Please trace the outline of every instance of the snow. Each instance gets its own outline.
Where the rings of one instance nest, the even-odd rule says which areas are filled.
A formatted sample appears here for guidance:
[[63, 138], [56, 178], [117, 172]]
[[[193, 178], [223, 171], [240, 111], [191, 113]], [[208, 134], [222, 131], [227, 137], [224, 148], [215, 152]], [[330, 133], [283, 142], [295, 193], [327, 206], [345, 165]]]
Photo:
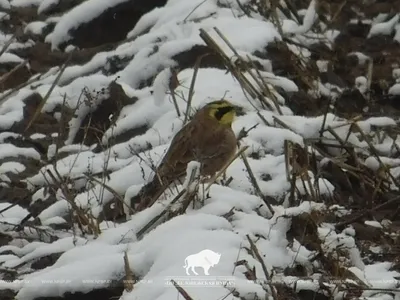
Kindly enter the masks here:
[[7, 53], [3, 53], [0, 57], [0, 63], [19, 63], [23, 61], [21, 58], [14, 54], [6, 52]]
[[363, 76], [360, 76], [355, 79], [355, 87], [359, 90], [361, 94], [365, 94], [367, 91], [367, 78]]
[[13, 230], [12, 229], [13, 225], [18, 225], [21, 220], [28, 215], [28, 211], [20, 206], [18, 205], [13, 206], [9, 203], [0, 203], [0, 227], [2, 231], [6, 231], [9, 229]]
[[77, 246], [82, 245], [87, 241], [79, 237], [78, 238], [70, 237], [68, 238], [61, 239], [50, 244], [45, 244], [37, 248], [31, 252], [19, 258], [12, 260], [8, 260], [4, 265], [5, 267], [12, 268], [16, 266], [27, 262], [34, 259], [43, 257], [49, 254], [64, 252]]
[[10, 9], [11, 7], [10, 2], [7, 0], [0, 0], [0, 7], [4, 8], [5, 9]]
[[311, 0], [308, 8], [306, 12], [303, 20], [303, 24], [296, 30], [296, 33], [304, 33], [308, 32], [311, 28], [313, 24], [318, 17], [318, 16], [316, 13], [316, 2], [315, 0]]
[[388, 21], [372, 25], [368, 34], [368, 38], [370, 38], [376, 35], [390, 35], [392, 32], [395, 26], [399, 21], [400, 16], [398, 15], [400, 14], [397, 14], [389, 20]]
[[356, 56], [358, 59], [359, 64], [362, 65], [363, 65], [370, 60], [370, 57], [364, 54], [365, 53], [357, 52], [352, 52], [347, 55], [352, 56]]
[[371, 226], [379, 228], [383, 228], [381, 224], [379, 222], [375, 221], [365, 221], [365, 224]]
[[[4, 12], [0, 12], [0, 21], [2, 21], [9, 20], [10, 18], [9, 14]], [[2, 5], [0, 0], [0, 6]]]
[[393, 38], [393, 40], [397, 42], [398, 43], [400, 43], [400, 24], [398, 24], [394, 26], [395, 34]]
[[23, 110], [24, 104], [22, 100], [34, 93], [30, 90], [26, 89], [20, 89], [15, 96], [2, 103], [0, 109], [0, 127], [4, 130], [9, 129], [16, 122], [20, 121], [23, 117]]
[[9, 172], [15, 174], [21, 173], [22, 172], [26, 169], [25, 165], [22, 164], [18, 162], [5, 162], [0, 165], [0, 177], [2, 182], [6, 181], [9, 182], [11, 181], [5, 173]]
[[17, 147], [12, 144], [0, 144], [0, 156], [1, 158], [10, 157], [18, 158], [19, 157], [23, 157], [30, 158], [38, 160], [40, 159], [40, 154], [33, 148], [21, 148]]
[[396, 81], [397, 83], [400, 78], [400, 68], [395, 68], [394, 70], [393, 68], [392, 75], [393, 79], [397, 80]]
[[36, 133], [34, 134], [33, 134], [29, 137], [33, 140], [38, 139], [42, 139], [46, 138], [46, 135], [40, 133]]
[[159, 73], [154, 80], [153, 86], [154, 88], [153, 94], [155, 103], [159, 107], [163, 102], [166, 95], [169, 90], [169, 89], [172, 73], [170, 68], [167, 68]]
[[[104, 11], [119, 4], [128, 1], [126, 0], [116, 0], [112, 1], [106, 0], [88, 0], [79, 5], [74, 7], [71, 11], [63, 15], [59, 22], [57, 24], [51, 36], [51, 41], [52, 49], [57, 49], [62, 43], [67, 42], [71, 39], [69, 32], [77, 28], [82, 24], [86, 23], [95, 18], [99, 15]], [[43, 0], [39, 0], [40, 2]]]
[[25, 27], [24, 31], [25, 33], [29, 33], [37, 35], [40, 35], [43, 31], [43, 29], [47, 26], [47, 22], [35, 21], [30, 23]]
[[388, 94], [391, 95], [400, 95], [400, 83], [397, 83], [395, 84], [389, 88]]
[[38, 14], [42, 14], [46, 12], [46, 11], [52, 7], [56, 6], [60, 1], [61, 0], [42, 0], [38, 8], [37, 12]]
[[11, 0], [10, 3], [11, 6], [14, 7], [26, 7], [35, 6], [39, 5], [42, 1], [43, 0]]
[[[189, 216], [179, 216], [150, 232], [143, 240], [127, 244], [118, 244], [116, 240], [110, 244], [100, 237], [100, 241], [79, 242], [77, 246], [64, 253], [54, 265], [31, 276], [26, 276], [17, 297], [26, 300], [33, 299], [32, 295], [44, 297], [54, 295], [60, 296], [67, 291], [77, 291], [86, 292], [96, 287], [107, 286], [111, 280], [119, 280], [123, 275], [123, 252], [127, 251], [132, 270], [136, 276], [145, 275], [129, 295], [125, 295], [126, 299], [161, 296], [168, 297], [173, 290], [166, 284], [167, 278], [180, 278], [185, 275], [183, 266], [185, 257], [191, 254], [206, 249], [221, 253], [221, 259], [218, 265], [210, 270], [212, 275], [230, 277], [235, 280], [235, 287], [243, 292], [251, 287], [254, 293], [254, 284], [244, 280], [243, 267], [234, 268], [231, 261], [245, 259], [252, 264], [256, 264], [257, 273], [262, 274], [261, 265], [245, 252], [240, 250], [242, 243], [246, 243], [244, 234], [251, 232], [259, 233], [259, 228], [263, 228], [262, 233], [270, 236], [270, 240], [256, 242], [262, 254], [272, 257], [270, 268], [274, 266], [283, 267], [291, 263], [297, 253], [285, 251], [286, 243], [280, 239], [281, 234], [288, 228], [288, 221], [284, 219], [276, 219], [269, 221], [259, 217], [250, 222], [248, 214], [238, 214], [238, 219], [232, 225], [223, 218], [206, 214], [197, 213]], [[185, 286], [195, 296], [202, 297], [216, 295], [213, 293], [229, 293], [222, 287], [216, 288], [209, 291], [200, 290]], [[40, 256], [49, 251], [49, 247], [44, 245], [36, 248], [31, 255], [23, 257], [19, 260], [6, 262], [10, 265], [23, 262], [35, 256]], [[64, 239], [53, 243], [52, 247], [59, 251], [71, 246], [72, 239]], [[39, 282], [46, 283], [52, 283], [44, 289], [39, 287]], [[181, 237], [176, 243], [169, 243], [177, 234]], [[125, 230], [129, 230], [129, 224], [124, 224]], [[148, 283], [153, 284], [150, 290]], [[265, 293], [260, 288], [259, 293]], [[116, 229], [107, 229], [112, 232]], [[159, 251], [161, 246], [164, 251]]]

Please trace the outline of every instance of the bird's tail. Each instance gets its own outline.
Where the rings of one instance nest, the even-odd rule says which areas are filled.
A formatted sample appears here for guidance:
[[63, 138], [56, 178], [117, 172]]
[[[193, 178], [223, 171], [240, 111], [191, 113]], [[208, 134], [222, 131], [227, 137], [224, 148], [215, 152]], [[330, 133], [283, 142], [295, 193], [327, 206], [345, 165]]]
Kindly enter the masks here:
[[131, 198], [131, 207], [135, 210], [139, 211], [144, 209], [145, 208], [150, 206], [159, 198], [166, 188], [165, 185], [161, 184], [160, 180], [156, 177], [153, 180], [148, 183], [144, 185], [137, 195]]

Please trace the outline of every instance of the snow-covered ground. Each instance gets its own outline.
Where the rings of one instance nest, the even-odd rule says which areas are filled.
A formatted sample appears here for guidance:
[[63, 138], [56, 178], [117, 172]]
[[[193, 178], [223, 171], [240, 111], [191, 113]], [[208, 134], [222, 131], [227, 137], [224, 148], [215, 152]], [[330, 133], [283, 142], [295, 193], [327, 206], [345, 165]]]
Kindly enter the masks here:
[[[294, 93], [302, 89], [292, 79], [275, 74], [270, 60], [255, 53], [264, 53], [268, 44], [290, 37], [299, 44], [307, 46], [319, 39], [329, 48], [340, 33], [335, 29], [313, 30], [327, 25], [318, 20], [316, 0], [310, 1], [308, 8], [300, 11], [301, 24], [278, 12], [279, 26], [255, 11], [243, 12], [243, 6], [250, 5], [248, 0], [169, 0], [164, 7], [156, 8], [143, 16], [127, 35], [127, 40], [111, 51], [98, 53], [85, 64], [67, 66], [61, 75], [62, 66], [54, 67], [31, 83], [13, 92], [6, 90], [1, 93], [0, 120], [1, 134], [0, 157], [11, 159], [0, 164], [1, 185], [14, 187], [9, 176], [22, 173], [27, 169], [18, 159], [23, 157], [38, 164], [38, 170], [21, 181], [32, 194], [31, 204], [55, 198], [36, 218], [37, 223], [17, 230], [14, 225], [35, 220], [24, 205], [4, 200], [0, 207], [0, 231], [13, 237], [13, 241], [0, 247], [0, 263], [3, 270], [17, 270], [16, 280], [0, 280], [0, 289], [15, 291], [17, 300], [29, 300], [41, 297], [60, 297], [67, 293], [87, 293], [95, 289], [106, 288], [127, 276], [125, 253], [134, 279], [133, 290], [125, 289], [119, 299], [130, 300], [183, 299], [182, 292], [171, 283], [172, 278], [193, 299], [265, 299], [274, 295], [270, 283], [286, 284], [295, 291], [312, 290], [341, 300], [346, 292], [338, 278], [324, 284], [326, 289], [323, 293], [320, 283], [325, 274], [318, 255], [332, 256], [365, 287], [360, 299], [399, 299], [398, 272], [391, 270], [392, 262], [367, 262], [358, 244], [351, 225], [340, 232], [328, 221], [318, 223], [317, 233], [322, 249], [313, 250], [288, 237], [293, 218], [305, 214], [315, 214], [338, 210], [350, 213], [346, 208], [324, 204], [322, 200], [332, 196], [336, 187], [322, 175], [317, 177], [311, 170], [303, 170], [310, 180], [308, 187], [300, 177], [294, 182], [297, 191], [296, 200], [318, 191], [318, 198], [289, 207], [292, 187], [288, 175], [294, 167], [286, 163], [285, 140], [304, 147], [315, 154], [321, 166], [331, 161], [310, 147], [310, 141], [321, 138], [321, 129], [333, 129], [324, 131], [322, 138], [332, 145], [340, 145], [332, 133], [351, 144], [364, 159], [360, 164], [375, 171], [380, 170], [382, 160], [396, 179], [400, 174], [400, 159], [392, 159], [394, 145], [400, 145], [398, 140], [376, 136], [373, 141], [381, 156], [370, 155], [370, 145], [354, 128], [350, 121], [330, 113], [313, 117], [300, 116], [290, 109], [281, 93]], [[179, 203], [167, 207], [183, 187], [179, 185], [150, 208], [127, 217], [123, 223], [103, 219], [104, 206], [124, 201], [125, 211], [130, 199], [152, 175], [151, 165], [160, 161], [174, 135], [182, 127], [188, 100], [191, 96], [191, 113], [209, 102], [223, 98], [243, 108], [243, 115], [237, 117], [232, 126], [236, 136], [245, 129], [249, 132], [240, 142], [242, 147], [248, 146], [244, 153], [246, 161], [239, 157], [227, 169], [225, 178], [232, 178], [228, 185], [214, 183], [207, 192], [201, 185], [196, 200], [183, 214], [173, 217], [171, 212]], [[20, 135], [12, 125], [24, 118], [25, 99], [36, 92], [44, 98], [51, 92], [42, 110], [60, 121], [62, 115], [56, 108], [63, 105], [75, 110], [63, 146], [58, 148], [56, 134], [49, 138], [52, 142], [43, 156], [35, 147], [19, 147], [7, 141]], [[231, 72], [217, 68], [188, 68], [179, 70], [177, 77], [179, 83], [172, 97], [169, 85], [173, 68], [178, 67], [175, 56], [205, 43], [199, 34], [201, 29], [208, 33], [227, 56], [234, 62], [235, 54], [214, 28], [220, 31], [243, 60], [261, 64], [260, 70], [248, 69], [242, 73], [272, 109], [244, 89]], [[56, 22], [55, 27], [45, 38], [53, 50], [70, 41], [73, 30], [97, 17], [106, 9], [128, 1], [86, 0], [55, 20], [35, 21], [26, 25], [25, 33], [40, 35], [49, 23]], [[73, 144], [84, 119], [105, 101], [114, 101], [109, 95], [108, 88], [113, 81], [119, 84], [127, 96], [136, 100], [120, 109], [118, 117], [109, 112], [109, 118], [114, 120], [95, 145]], [[394, 34], [394, 40], [400, 31], [398, 13], [389, 19], [375, 20], [367, 36]], [[367, 136], [378, 129], [397, 126], [397, 119], [383, 116], [376, 116], [356, 122]], [[0, 0], [0, 8], [34, 6], [40, 14], [59, 2], [52, 0]], [[307, 95], [311, 98], [322, 96], [335, 99], [342, 89], [338, 86], [315, 81]], [[98, 226], [76, 222], [68, 229], [59, 229], [71, 222], [72, 201], [91, 221], [100, 220]], [[25, 45], [15, 41], [0, 58], [0, 63], [11, 62], [17, 65], [25, 60], [10, 52], [14, 49], [26, 47], [32, 40]], [[186, 274], [187, 257], [207, 249], [218, 254], [198, 255], [196, 274]], [[55, 263], [41, 270], [32, 270], [32, 263], [53, 254], [61, 255]], [[272, 205], [273, 214], [258, 193], [250, 177], [247, 162], [262, 195], [283, 201], [279, 205]], [[122, 143], [113, 144], [113, 138], [141, 127], [149, 128], [142, 134], [134, 135]], [[309, 62], [312, 52], [291, 43], [291, 52]], [[111, 58], [128, 59], [127, 65], [115, 72], [109, 71]], [[299, 265], [305, 269], [305, 276], [289, 276], [282, 271]], [[166, 208], [170, 212], [143, 234], [142, 229]], [[367, 79], [357, 78], [357, 88], [365, 94]], [[0, 49], [12, 36], [0, 33]], [[399, 82], [389, 88], [389, 94], [400, 94]], [[343, 153], [343, 149], [333, 147], [328, 150], [339, 158]], [[211, 260], [210, 275], [205, 275], [201, 267]], [[36, 141], [47, 137], [43, 133], [34, 133], [29, 138]], [[383, 229], [381, 222], [371, 221], [367, 225]], [[393, 78], [399, 79], [398, 68], [393, 66]], [[194, 94], [190, 95], [190, 86], [195, 75]], [[55, 161], [51, 160], [61, 152], [63, 157]], [[98, 230], [88, 234], [87, 230], [94, 227]], [[148, 86], [142, 87], [147, 80], [153, 82]], [[320, 60], [318, 66], [323, 69], [325, 64]], [[255, 78], [264, 78], [262, 85]]]

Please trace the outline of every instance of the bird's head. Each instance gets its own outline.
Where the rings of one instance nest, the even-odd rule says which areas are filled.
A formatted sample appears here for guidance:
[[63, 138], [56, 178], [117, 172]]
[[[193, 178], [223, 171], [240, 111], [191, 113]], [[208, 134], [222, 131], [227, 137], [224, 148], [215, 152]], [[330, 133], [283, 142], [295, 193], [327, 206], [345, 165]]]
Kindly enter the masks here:
[[226, 125], [231, 125], [236, 115], [236, 111], [237, 107], [228, 101], [226, 100], [222, 100], [218, 101], [215, 101], [207, 104], [204, 108], [210, 117], [216, 120], [221, 124]]

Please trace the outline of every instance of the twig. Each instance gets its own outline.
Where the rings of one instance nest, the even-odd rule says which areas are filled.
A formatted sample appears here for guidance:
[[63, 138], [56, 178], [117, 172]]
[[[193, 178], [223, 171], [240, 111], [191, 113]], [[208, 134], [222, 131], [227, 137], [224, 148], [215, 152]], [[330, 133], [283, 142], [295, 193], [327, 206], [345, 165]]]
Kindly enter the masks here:
[[182, 124], [186, 124], [187, 120], [188, 121], [191, 104], [194, 93], [194, 88], [196, 80], [199, 67], [203, 56], [199, 56], [201, 57], [197, 58], [194, 68], [193, 76], [191, 82], [189, 90], [187, 105], [185, 114], [184, 123]]
[[97, 183], [112, 194], [115, 195], [113, 196], [130, 210], [132, 214], [134, 212], [132, 208], [126, 203], [125, 202], [117, 192], [112, 188], [110, 186], [99, 180], [93, 176], [85, 174], [84, 174], [86, 178], [90, 181], [93, 181]]
[[[231, 61], [218, 45], [204, 29], [200, 29], [200, 36], [209, 47], [219, 54], [223, 62], [227, 68], [231, 73], [238, 81], [242, 88], [251, 98], [258, 99], [262, 102], [263, 96], [250, 82], [240, 71], [235, 68]], [[240, 58], [235, 49], [229, 44], [227, 44], [231, 46], [231, 50]], [[248, 98], [247, 100], [251, 103]], [[247, 98], [247, 94], [246, 97]]]
[[245, 146], [237, 152], [236, 155], [231, 158], [228, 162], [217, 174], [213, 176], [209, 182], [209, 183], [206, 188], [205, 191], [208, 191], [211, 186], [226, 170], [230, 165], [235, 160], [245, 151], [249, 148], [249, 146]]
[[6, 52], [8, 48], [12, 43], [16, 37], [16, 33], [12, 35], [10, 39], [6, 42], [0, 51], [0, 56], [1, 56]]
[[326, 30], [330, 28], [331, 28], [331, 26], [335, 20], [336, 20], [340, 13], [347, 3], [347, 0], [344, 0], [339, 6], [337, 10], [331, 19], [329, 25], [328, 25]]
[[41, 112], [41, 111], [51, 94], [55, 87], [59, 81], [67, 66], [72, 56], [72, 52], [71, 52], [66, 61], [61, 68], [59, 73], [56, 78], [52, 84], [52, 85], [43, 99], [36, 109], [35, 113], [34, 114], [30, 120], [24, 131], [25, 132], [27, 131]]
[[187, 15], [183, 21], [184, 24], [190, 16], [202, 5], [208, 0], [205, 0], [201, 2], [193, 8], [191, 12]]
[[332, 104], [333, 98], [331, 97], [329, 97], [325, 113], [324, 114], [323, 121], [321, 125], [321, 128], [319, 132], [319, 137], [322, 138], [323, 134], [325, 131], [325, 127], [327, 119], [327, 116], [330, 110], [331, 102]]
[[256, 193], [265, 203], [273, 216], [274, 213], [274, 210], [271, 205], [267, 200], [267, 198], [263, 195], [252, 170], [248, 162], [247, 158], [242, 151], [240, 154], [241, 157], [244, 163], [250, 178], [250, 180], [252, 184], [255, 189]]
[[266, 126], [270, 126], [269, 122], [267, 121], [261, 113], [259, 110], [257, 113], [258, 116], [263, 122]]
[[140, 240], [147, 231], [165, 215], [170, 207], [179, 200], [179, 198], [183, 196], [186, 191], [186, 189], [182, 189], [180, 192], [161, 213], [156, 216], [140, 230], [138, 231], [137, 235], [137, 239]]
[[19, 64], [12, 69], [12, 70], [5, 74], [0, 78], [0, 84], [1, 84], [9, 78], [9, 77], [20, 69], [24, 67], [28, 62], [28, 60], [25, 60]]
[[[254, 87], [250, 82], [240, 71], [235, 69], [232, 65], [231, 60], [225, 57], [224, 61], [228, 64], [227, 65], [231, 72], [245, 88], [247, 92], [251, 95], [252, 93], [256, 95], [252, 97], [259, 99], [261, 103], [266, 105], [271, 111], [273, 110], [272, 106], [265, 100], [261, 92]], [[215, 31], [231, 50], [239, 60], [243, 62], [244, 60], [229, 41], [222, 33], [217, 27], [212, 27]], [[213, 42], [218, 48], [220, 55], [224, 57], [226, 54], [219, 48], [217, 44], [213, 41]], [[251, 71], [247, 73], [257, 82], [257, 80]], [[211, 39], [212, 41], [211, 37], [207, 36]]]
[[170, 91], [174, 106], [177, 113], [178, 118], [179, 117], [181, 116], [175, 93], [175, 90], [179, 84], [177, 71], [173, 68], [171, 66], [170, 70], [171, 70], [172, 77], [171, 75], [170, 83], [169, 88], [170, 86]]
[[10, 209], [18, 204], [18, 202], [15, 202], [13, 203], [1, 210], [0, 211], [0, 215], [4, 212]]
[[275, 290], [271, 282], [271, 278], [268, 271], [264, 261], [263, 260], [256, 246], [247, 233], [246, 237], [250, 244], [250, 247], [254, 255], [261, 265], [266, 278], [269, 286], [271, 290], [271, 292], [273, 299], [277, 300], [278, 298]]
[[[361, 135], [361, 136], [368, 145], [372, 153], [378, 161], [379, 162], [381, 166], [385, 167], [385, 165], [380, 158], [378, 154], [378, 152], [374, 145], [372, 144], [366, 136], [362, 129], [361, 129], [357, 123], [354, 123], [354, 126]], [[387, 171], [387, 172], [389, 176], [393, 181], [396, 186], [399, 187], [400, 185], [396, 178], [392, 175], [390, 171]]]
[[183, 288], [179, 286], [177, 282], [172, 279], [171, 278], [171, 282], [172, 282], [174, 286], [183, 297], [186, 300], [193, 300], [193, 299]]
[[350, 219], [336, 224], [335, 227], [337, 229], [343, 228], [344, 227], [359, 220], [365, 216], [372, 213], [377, 211], [381, 209], [391, 205], [391, 204], [396, 203], [400, 201], [400, 196], [398, 196], [386, 202], [376, 206], [374, 208], [366, 210], [357, 216], [354, 217]]
[[126, 250], [124, 253], [124, 268], [126, 276], [124, 282], [124, 286], [126, 291], [131, 292], [133, 289], [134, 288], [133, 283], [133, 276], [132, 271], [130, 267], [129, 259], [128, 258]]
[[369, 60], [367, 72], [367, 82], [366, 86], [367, 90], [367, 99], [370, 100], [371, 100], [371, 87], [373, 72], [373, 60], [371, 57]]
[[239, 133], [238, 136], [237, 141], [239, 141], [244, 138], [247, 137], [249, 132], [257, 127], [259, 125], [258, 123], [254, 125], [248, 129], [247, 130], [243, 127]]
[[6, 101], [8, 97], [17, 91], [18, 91], [26, 86], [35, 82], [41, 79], [42, 78], [42, 74], [38, 74], [33, 77], [33, 78], [22, 83], [13, 88], [9, 91], [4, 94], [0, 97], [0, 105], [5, 101]]
[[87, 225], [88, 227], [94, 235], [96, 238], [100, 234], [100, 230], [98, 226], [93, 223], [80, 207], [74, 202], [74, 198], [71, 195], [68, 190], [68, 187], [62, 182], [62, 178], [57, 169], [53, 169], [56, 174], [58, 178], [58, 181], [57, 179], [53, 173], [49, 170], [47, 170], [47, 173], [51, 178], [54, 183], [54, 184], [58, 185], [58, 187], [62, 192], [64, 196], [66, 201], [70, 204], [73, 210], [76, 214], [80, 222]]
[[273, 120], [280, 125], [280, 126], [293, 132], [293, 131], [288, 125], [278, 118], [274, 116], [273, 115]]

